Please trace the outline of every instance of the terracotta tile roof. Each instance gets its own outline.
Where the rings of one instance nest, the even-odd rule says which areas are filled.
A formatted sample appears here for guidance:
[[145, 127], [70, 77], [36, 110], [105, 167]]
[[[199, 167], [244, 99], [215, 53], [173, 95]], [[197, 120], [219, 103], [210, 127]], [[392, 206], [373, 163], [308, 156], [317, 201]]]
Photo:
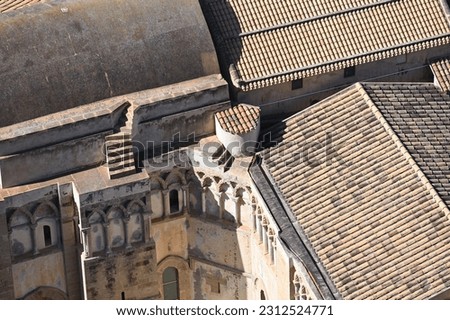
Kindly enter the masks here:
[[[274, 138], [279, 144], [260, 153], [263, 159], [262, 167], [273, 180], [281, 196], [297, 219], [302, 230], [329, 277], [344, 299], [422, 299], [429, 298], [450, 287], [450, 212], [429, 181], [400, 141], [390, 125], [383, 116], [385, 110], [403, 103], [395, 101], [385, 104], [383, 99], [391, 99], [395, 93], [386, 92], [385, 97], [374, 98], [375, 86], [369, 95], [359, 83], [341, 92], [288, 119], [273, 130]], [[427, 129], [426, 124], [417, 120], [414, 133], [427, 135], [429, 141], [433, 141], [433, 136], [439, 139], [440, 135]], [[448, 101], [441, 95], [430, 94], [431, 86], [424, 85], [425, 90], [414, 96], [417, 102], [428, 100], [428, 95]], [[405, 133], [410, 120], [402, 116], [401, 122], [405, 124]], [[403, 115], [404, 110], [402, 106], [397, 113]], [[412, 86], [407, 94], [415, 94]], [[417, 142], [410, 137], [409, 142], [413, 145]], [[438, 160], [442, 169], [446, 166]]]
[[223, 130], [230, 133], [235, 134], [240, 134], [248, 132], [256, 128], [259, 122], [260, 109], [256, 107], [243, 104], [216, 113], [216, 117], [219, 123]]
[[[344, 0], [340, 1], [320, 0], [310, 1], [288, 0], [267, 0], [263, 1], [247, 0], [238, 0], [214, 1], [209, 1], [211, 10], [223, 36], [227, 38], [239, 35], [239, 33], [246, 33], [281, 25], [327, 15], [376, 3], [385, 2], [384, 0]], [[238, 19], [239, 25], [231, 24], [229, 21]]]
[[446, 58], [437, 61], [431, 64], [431, 68], [436, 79], [439, 85], [444, 92], [450, 92], [450, 59]]
[[262, 1], [242, 0], [206, 0], [205, 11], [214, 37], [223, 52], [223, 57], [231, 67], [236, 82], [245, 91], [341, 69], [346, 67], [383, 59], [440, 45], [450, 43], [450, 26], [440, 0], [395, 0], [379, 1], [361, 0], [331, 1], [321, 0], [311, 1], [291, 0], [287, 1], [267, 0]]
[[40, 2], [42, 2], [42, 0], [0, 0], [0, 13], [7, 12], [25, 7], [26, 6], [34, 4]]
[[415, 161], [427, 177], [445, 203], [450, 207], [450, 97], [436, 89], [433, 85], [391, 84], [363, 84], [366, 90], [375, 104], [389, 123]]

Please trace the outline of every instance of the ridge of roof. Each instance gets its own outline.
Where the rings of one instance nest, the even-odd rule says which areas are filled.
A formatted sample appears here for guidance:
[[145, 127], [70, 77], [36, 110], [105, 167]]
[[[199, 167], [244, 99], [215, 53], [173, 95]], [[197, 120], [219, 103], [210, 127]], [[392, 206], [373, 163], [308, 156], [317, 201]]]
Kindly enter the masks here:
[[[312, 22], [318, 20], [329, 18], [335, 16], [342, 15], [371, 8], [372, 7], [379, 6], [387, 4], [391, 2], [402, 1], [400, 0], [381, 0], [378, 2], [369, 3], [359, 6], [355, 7], [351, 7], [333, 12], [328, 13], [297, 20], [286, 23], [278, 24], [273, 26], [251, 31], [239, 33], [238, 36], [242, 37], [254, 35], [260, 33], [269, 32], [275, 30], [289, 27], [294, 26], [300, 24]], [[230, 38], [224, 38], [225, 40]]]
[[[305, 20], [319, 16], [325, 16], [333, 12], [345, 11], [347, 9], [362, 7], [369, 4], [384, 2], [387, 0], [342, 0], [338, 1], [320, 0], [302, 1], [304, 0], [266, 0], [262, 1], [244, 0], [203, 0], [202, 2], [208, 5], [209, 9], [208, 11], [217, 17], [221, 16], [218, 24], [224, 27], [224, 38], [230, 38], [230, 35], [238, 35], [239, 31], [248, 32], [255, 30], [264, 29], [276, 25], [282, 25], [291, 22]], [[236, 16], [240, 23], [239, 28], [227, 28], [226, 21], [227, 15], [233, 15], [229, 9], [231, 9], [236, 13], [243, 13], [243, 15]]]
[[355, 85], [359, 91], [360, 91], [369, 107], [370, 107], [375, 116], [385, 129], [388, 134], [392, 139], [401, 153], [406, 159], [410, 165], [416, 173], [418, 177], [432, 197], [450, 221], [450, 211], [443, 199], [439, 195], [434, 187], [422, 170], [418, 165], [403, 143], [397, 135], [391, 126], [378, 108], [373, 101], [361, 83], [357, 82]]

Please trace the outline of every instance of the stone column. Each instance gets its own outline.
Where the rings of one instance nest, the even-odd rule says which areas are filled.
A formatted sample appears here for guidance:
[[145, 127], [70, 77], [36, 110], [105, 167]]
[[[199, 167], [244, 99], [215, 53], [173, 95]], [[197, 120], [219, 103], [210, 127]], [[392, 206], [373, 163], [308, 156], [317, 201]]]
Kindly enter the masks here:
[[256, 205], [252, 204], [252, 231], [255, 232], [257, 231], [257, 209]]
[[[13, 258], [11, 250], [11, 246], [10, 242], [3, 238], [0, 242], [0, 251], [2, 255], [0, 259], [0, 300], [10, 300], [15, 299], [14, 290], [13, 278], [12, 273], [12, 262]], [[10, 234], [13, 230], [9, 226], [6, 218], [6, 214], [0, 214], [0, 234], [5, 235], [9, 232], [9, 239], [11, 239]], [[30, 235], [31, 238], [31, 232]]]
[[268, 252], [268, 241], [267, 228], [267, 224], [263, 224], [262, 226], [264, 227], [262, 228], [263, 234], [263, 240], [264, 254], [267, 254]]
[[275, 265], [276, 260], [277, 246], [276, 237], [274, 234], [272, 243], [273, 257], [273, 262]]
[[145, 244], [150, 242], [151, 229], [151, 212], [144, 212], [142, 216], [143, 216], [143, 234]]
[[[73, 223], [76, 229], [77, 230], [78, 230], [79, 220], [78, 216], [73, 216], [72, 221], [73, 219]], [[78, 245], [82, 240], [80, 238], [79, 232], [74, 232], [75, 242]]]
[[202, 214], [205, 218], [206, 216], [206, 194], [208, 190], [208, 187], [206, 186], [204, 187], [202, 187]]
[[258, 243], [261, 243], [262, 241], [263, 236], [262, 235], [262, 222], [260, 218], [260, 217], [259, 213], [256, 217], [256, 228], [258, 239]]
[[152, 201], [151, 192], [152, 194], [151, 189], [148, 194], [146, 196], [146, 206], [148, 210], [148, 214], [152, 215], [153, 211], [152, 210]]
[[269, 252], [270, 260], [271, 264], [274, 264], [275, 256], [274, 248], [275, 246], [275, 237], [272, 235], [270, 235], [269, 238]]
[[132, 247], [130, 237], [129, 227], [130, 215], [127, 216], [123, 218], [124, 228], [125, 248], [127, 249], [131, 249]]
[[111, 247], [110, 244], [109, 224], [109, 222], [105, 223], [104, 222], [103, 226], [105, 234], [105, 244], [106, 254], [108, 255], [112, 253]]
[[165, 189], [167, 190], [161, 190], [163, 199], [163, 208], [164, 216], [169, 216], [170, 214], [170, 203], [169, 194], [169, 190]]
[[34, 223], [30, 225], [31, 229], [31, 238], [32, 242], [33, 252], [34, 255], [38, 255], [39, 253], [39, 251], [37, 245], [37, 234], [36, 230], [37, 226], [37, 223]]
[[90, 227], [86, 227], [88, 228], [83, 228], [81, 229], [83, 240], [82, 238], [83, 246], [83, 250], [85, 254], [85, 257], [88, 258], [90, 257], [89, 244], [89, 240], [88, 233], [90, 229]]
[[183, 200], [183, 205], [182, 210], [183, 214], [187, 214], [188, 212], [188, 201], [189, 189], [189, 185], [184, 185], [182, 186]]
[[225, 204], [225, 200], [224, 198], [225, 192], [222, 191], [221, 193], [219, 190], [219, 219], [223, 219], [225, 208], [224, 209]]
[[237, 226], [241, 226], [242, 225], [241, 220], [241, 211], [242, 197], [233, 197], [233, 201], [235, 202], [235, 206], [236, 222]]

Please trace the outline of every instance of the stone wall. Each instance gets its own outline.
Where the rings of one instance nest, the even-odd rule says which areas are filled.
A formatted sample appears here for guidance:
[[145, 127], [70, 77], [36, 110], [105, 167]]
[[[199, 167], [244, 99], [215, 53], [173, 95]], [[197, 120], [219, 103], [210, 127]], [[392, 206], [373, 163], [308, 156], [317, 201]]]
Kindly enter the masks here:
[[4, 188], [30, 183], [42, 180], [46, 180], [56, 176], [66, 174], [89, 167], [101, 165], [105, 160], [104, 143], [105, 136], [109, 135], [113, 131], [107, 131], [100, 133], [48, 146], [0, 158], [0, 186]]
[[66, 277], [67, 295], [68, 299], [81, 299], [82, 295], [81, 270], [80, 256], [81, 254], [81, 242], [78, 225], [79, 215], [77, 204], [75, 203], [75, 199], [78, 195], [74, 191], [73, 183], [59, 184], [58, 194], [61, 220], [60, 219], [61, 236], [64, 247], [63, 253], [64, 257], [64, 266]]
[[0, 234], [2, 250], [5, 254], [0, 263], [2, 283], [0, 291], [3, 297], [20, 299], [25, 298], [34, 292], [33, 297], [47, 298], [46, 293], [54, 292], [50, 296], [55, 297], [76, 299], [81, 297], [80, 292], [80, 273], [78, 267], [79, 263], [77, 255], [78, 245], [76, 241], [74, 220], [77, 214], [72, 201], [68, 201], [67, 197], [72, 198], [71, 189], [71, 184], [59, 187], [56, 183], [31, 190], [19, 192], [5, 196], [0, 203], [0, 218], [5, 222], [0, 224]]
[[188, 256], [187, 243], [187, 227], [189, 224], [185, 216], [180, 216], [176, 217], [168, 218], [159, 222], [152, 223], [151, 232], [152, 238], [154, 239], [156, 246], [156, 255], [158, 263], [169, 256], [176, 256], [187, 260]]
[[228, 107], [228, 85], [219, 75], [212, 75], [172, 85], [140, 92], [83, 106], [44, 117], [0, 129], [0, 167], [0, 187], [4, 188], [44, 180], [82, 170], [89, 167], [98, 166], [105, 162], [105, 137], [116, 131], [124, 122], [124, 115], [128, 108], [133, 108], [134, 112], [132, 133], [135, 150], [149, 150], [148, 157], [156, 148], [158, 153], [162, 143], [166, 148], [170, 142], [172, 148], [189, 140], [194, 142], [198, 137], [214, 134], [214, 113]]
[[10, 299], [14, 299], [14, 288], [13, 283], [12, 268], [9, 237], [7, 225], [6, 213], [0, 210], [0, 252], [2, 253], [2, 257], [0, 260], [0, 300]]
[[156, 272], [156, 260], [154, 244], [150, 243], [135, 247], [128, 251], [124, 251], [105, 257], [100, 257], [84, 260], [84, 272], [86, 299], [153, 299], [159, 297], [159, 291], [158, 278]]
[[202, 137], [210, 135], [214, 133], [214, 113], [229, 108], [229, 102], [204, 107], [174, 115], [164, 117], [146, 122], [140, 124], [134, 142], [139, 149], [149, 151], [145, 158], [160, 154], [161, 150], [166, 152], [177, 147], [181, 144], [191, 144], [196, 142]]
[[[37, 257], [33, 259], [17, 263], [12, 266], [12, 273], [14, 281], [14, 291], [16, 299], [21, 298], [38, 287], [45, 286], [56, 288], [66, 293], [66, 282], [64, 260], [62, 252], [55, 253]], [[33, 273], [29, 271], [33, 269]]]
[[6, 127], [0, 128], [0, 156], [11, 155], [52, 145], [111, 130], [119, 123], [119, 120], [129, 104], [125, 99], [112, 99], [82, 106], [20, 123]]
[[[145, 95], [135, 99], [134, 103], [137, 105], [134, 116], [133, 135], [134, 144], [141, 150], [159, 150], [163, 144], [167, 149], [169, 141], [172, 147], [184, 142], [196, 140], [200, 137], [214, 134], [214, 113], [229, 107], [228, 85], [220, 76], [214, 75], [147, 91]], [[153, 156], [151, 154], [147, 154], [145, 158]]]
[[133, 101], [136, 106], [135, 117], [138, 123], [145, 122], [176, 114], [180, 115], [180, 113], [210, 105], [221, 103], [229, 100], [228, 83], [218, 74], [207, 76], [162, 87], [144, 91], [133, 95]]
[[248, 294], [248, 289], [251, 285], [251, 275], [245, 274], [240, 270], [234, 270], [224, 265], [220, 265], [191, 257], [193, 273], [194, 299], [201, 300], [244, 300], [249, 299]]

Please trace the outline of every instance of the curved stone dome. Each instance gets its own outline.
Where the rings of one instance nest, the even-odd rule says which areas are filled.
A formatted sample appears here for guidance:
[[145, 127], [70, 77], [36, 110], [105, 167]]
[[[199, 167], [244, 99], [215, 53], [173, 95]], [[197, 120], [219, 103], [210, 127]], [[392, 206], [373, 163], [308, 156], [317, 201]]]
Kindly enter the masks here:
[[64, 0], [60, 1], [44, 1], [22, 9], [0, 14], [0, 104], [2, 111], [0, 126], [8, 125], [106, 98], [174, 83], [220, 72], [213, 44], [199, 4], [197, 0]]

